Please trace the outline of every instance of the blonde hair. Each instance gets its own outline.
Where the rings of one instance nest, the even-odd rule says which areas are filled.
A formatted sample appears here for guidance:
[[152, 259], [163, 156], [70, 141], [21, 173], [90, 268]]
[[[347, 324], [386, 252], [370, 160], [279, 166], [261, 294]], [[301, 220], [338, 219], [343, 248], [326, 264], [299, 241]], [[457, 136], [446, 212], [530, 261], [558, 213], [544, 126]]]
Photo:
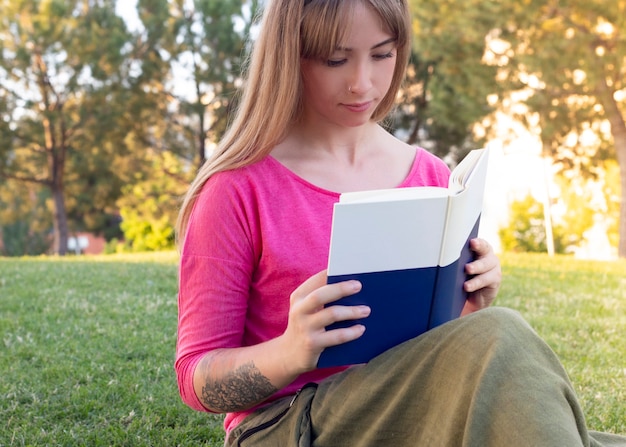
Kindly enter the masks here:
[[367, 4], [380, 16], [383, 26], [396, 40], [397, 59], [391, 87], [374, 112], [371, 120], [380, 121], [385, 118], [394, 106], [397, 93], [404, 78], [410, 52], [410, 17], [406, 0], [269, 0], [263, 15], [260, 30], [251, 55], [239, 107], [231, 124], [215, 151], [200, 169], [183, 200], [177, 223], [177, 234], [179, 243], [184, 239], [190, 215], [196, 200], [203, 186], [210, 177], [217, 172], [234, 169], [255, 163], [266, 156], [286, 135], [288, 127], [300, 118], [302, 107], [302, 83], [300, 69], [301, 59], [327, 59], [339, 45], [346, 30], [345, 24], [353, 9], [355, 2], [359, 1]]

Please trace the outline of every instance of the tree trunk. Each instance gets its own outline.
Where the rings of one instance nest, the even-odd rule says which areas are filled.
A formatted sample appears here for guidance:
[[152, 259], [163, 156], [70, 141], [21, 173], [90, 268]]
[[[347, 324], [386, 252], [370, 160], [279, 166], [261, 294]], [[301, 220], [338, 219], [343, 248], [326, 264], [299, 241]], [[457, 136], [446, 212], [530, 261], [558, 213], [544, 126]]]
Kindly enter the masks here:
[[203, 106], [200, 106], [198, 112], [199, 123], [198, 136], [198, 157], [199, 161], [198, 168], [199, 169], [203, 166], [206, 160], [206, 141], [205, 118], [205, 111]]
[[53, 253], [58, 255], [63, 256], [67, 253], [68, 245], [68, 228], [67, 215], [64, 194], [64, 176], [66, 151], [64, 131], [62, 124], [57, 135], [54, 124], [48, 119], [44, 119], [44, 125], [48, 160], [49, 174], [51, 179], [49, 185], [53, 200]]
[[619, 136], [614, 133], [615, 144], [620, 171], [621, 187], [621, 195], [619, 225], [619, 233], [618, 256], [621, 258], [626, 258], [626, 127], [622, 121], [623, 130]]
[[603, 107], [610, 125], [615, 147], [617, 161], [619, 166], [620, 175], [621, 193], [619, 225], [619, 232], [618, 255], [621, 258], [626, 258], [626, 124], [616, 101], [615, 102], [614, 93], [607, 83], [605, 77], [599, 82], [600, 96]]
[[53, 186], [52, 193], [54, 205], [53, 219], [54, 235], [53, 233], [54, 239], [53, 249], [55, 254], [62, 256], [67, 255], [68, 243], [68, 229], [67, 216], [64, 197], [64, 192], [62, 187], [57, 187]]

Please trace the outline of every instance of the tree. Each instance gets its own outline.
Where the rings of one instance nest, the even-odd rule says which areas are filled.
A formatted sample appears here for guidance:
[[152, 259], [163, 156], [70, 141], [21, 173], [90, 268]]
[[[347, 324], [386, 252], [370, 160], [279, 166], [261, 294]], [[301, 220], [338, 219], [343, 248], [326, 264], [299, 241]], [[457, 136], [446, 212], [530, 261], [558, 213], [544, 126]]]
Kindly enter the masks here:
[[99, 212], [118, 195], [121, 181], [112, 156], [124, 150], [127, 131], [124, 102], [127, 95], [125, 83], [129, 66], [125, 65], [125, 50], [128, 40], [125, 24], [114, 12], [114, 1], [51, 0], [44, 2], [33, 0], [4, 1], [0, 18], [0, 177], [16, 181], [37, 184], [49, 190], [53, 204], [54, 252], [63, 255], [67, 252], [68, 229], [68, 215], [73, 214], [77, 221], [90, 214], [95, 206]]
[[599, 172], [596, 167], [609, 158], [618, 161], [621, 183], [620, 231], [618, 255], [626, 258], [626, 80], [626, 0], [571, 0], [565, 3], [554, 0], [527, 0], [523, 2], [512, 1], [504, 3], [501, 15], [506, 20], [495, 29], [493, 49], [503, 77], [508, 78], [509, 88], [523, 93], [528, 110], [524, 118], [531, 118], [539, 128], [545, 154], [551, 156], [567, 170], [576, 170], [579, 174], [597, 176]]
[[240, 75], [246, 55], [245, 41], [249, 38], [252, 23], [258, 9], [258, 0], [245, 2], [247, 13], [243, 11], [241, 1], [194, 0], [192, 9], [182, 6], [181, 15], [184, 19], [181, 33], [182, 43], [178, 49], [179, 63], [190, 65], [191, 79], [195, 94], [191, 99], [182, 101], [181, 111], [189, 113], [196, 117], [198, 128], [197, 136], [198, 166], [203, 165], [207, 154], [206, 141], [217, 142], [225, 131], [230, 117], [236, 105], [237, 83], [241, 81]]
[[[548, 245], [544, 215], [544, 205], [534, 199], [532, 195], [528, 194], [523, 199], [512, 202], [508, 225], [499, 229], [499, 235], [503, 250], [517, 252], [546, 252]], [[582, 238], [582, 233], [573, 239], [571, 231], [566, 231], [564, 225], [556, 223], [552, 228], [555, 253], [563, 254], [572, 248], [572, 244]]]
[[[576, 170], [579, 175], [599, 176], [600, 160], [617, 159], [620, 170], [622, 198], [626, 189], [626, 126], [623, 119], [626, 114], [626, 0], [572, 0], [566, 3], [555, 0], [494, 1], [474, 0], [446, 0], [439, 2], [413, 0], [411, 4], [415, 15], [416, 51], [432, 76], [422, 96], [432, 110], [432, 121], [439, 123], [476, 123], [486, 105], [479, 100], [490, 97], [489, 103], [503, 106], [512, 100], [526, 104], [528, 110], [518, 116], [528, 124], [531, 131], [540, 133], [546, 156], [552, 157], [566, 170]], [[619, 255], [626, 256], [626, 200], [621, 199]], [[486, 65], [499, 68], [496, 75]], [[418, 121], [425, 120], [418, 115]]]
[[122, 226], [126, 240], [123, 250], [154, 250], [172, 247], [178, 201], [195, 175], [196, 171], [204, 162], [210, 146], [221, 138], [235, 104], [242, 66], [246, 55], [246, 44], [258, 6], [258, 1], [242, 2], [238, 0], [154, 1], [139, 0], [137, 10], [141, 25], [135, 33], [132, 55], [140, 72], [137, 78], [138, 84], [144, 87], [136, 91], [132, 100], [142, 104], [152, 104], [148, 113], [142, 114], [143, 133], [137, 131], [134, 135], [139, 140], [132, 144], [146, 147], [140, 158], [144, 168], [138, 170], [131, 184], [124, 188], [124, 195], [118, 202], [123, 219]]
[[474, 126], [493, 111], [488, 101], [488, 95], [499, 91], [499, 85], [495, 80], [497, 69], [482, 61], [485, 50], [485, 37], [493, 27], [496, 19], [491, 2], [450, 0], [434, 2], [423, 0], [412, 0], [410, 4], [413, 15], [414, 44], [412, 57], [407, 72], [407, 88], [402, 91], [400, 106], [396, 115], [394, 125], [407, 133], [407, 141], [412, 144], [420, 144], [440, 156], [458, 161], [470, 150], [485, 143], [483, 137], [474, 132]]
[[170, 81], [157, 86], [153, 91], [167, 107], [158, 109], [162, 119], [166, 121], [170, 132], [162, 134], [164, 144], [167, 150], [192, 162], [198, 167], [203, 164], [209, 150], [206, 143], [216, 143], [225, 131], [229, 118], [236, 104], [237, 87], [241, 80], [240, 75], [246, 54], [246, 44], [258, 7], [258, 1], [222, 0], [167, 1], [139, 0], [137, 9], [144, 28], [138, 32], [136, 58], [142, 61], [143, 79], [155, 78], [155, 73], [166, 72]]
[[[170, 152], [158, 153], [151, 151], [151, 158], [153, 166], [150, 172], [159, 173], [153, 176], [147, 176], [143, 179], [125, 187], [124, 194], [118, 201], [123, 220], [121, 225], [124, 232], [125, 242], [116, 250], [121, 251], [155, 251], [174, 248], [175, 244], [174, 224], [178, 211], [179, 199], [184, 193], [191, 179], [180, 159]], [[188, 182], [182, 182], [181, 178], [188, 178]]]
[[544, 214], [542, 204], [537, 201], [529, 193], [524, 199], [515, 201], [511, 205], [511, 211], [509, 219], [509, 224], [499, 230], [499, 235], [503, 250], [507, 251], [522, 252], [546, 252], [547, 248], [546, 234], [544, 223]]

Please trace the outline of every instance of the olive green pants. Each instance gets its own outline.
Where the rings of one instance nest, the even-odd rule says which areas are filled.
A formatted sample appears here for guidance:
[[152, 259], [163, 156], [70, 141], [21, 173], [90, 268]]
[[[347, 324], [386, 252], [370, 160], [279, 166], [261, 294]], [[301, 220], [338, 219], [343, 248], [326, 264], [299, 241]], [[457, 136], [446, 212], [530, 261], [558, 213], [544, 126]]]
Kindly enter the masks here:
[[354, 367], [330, 378], [315, 387], [305, 387], [295, 399], [283, 399], [246, 418], [229, 436], [225, 446], [290, 447], [442, 446], [563, 447], [590, 446], [626, 446], [626, 437], [588, 431], [575, 393], [563, 368], [553, 352], [516, 312], [500, 308], [490, 308], [448, 323], [388, 351], [363, 366]]

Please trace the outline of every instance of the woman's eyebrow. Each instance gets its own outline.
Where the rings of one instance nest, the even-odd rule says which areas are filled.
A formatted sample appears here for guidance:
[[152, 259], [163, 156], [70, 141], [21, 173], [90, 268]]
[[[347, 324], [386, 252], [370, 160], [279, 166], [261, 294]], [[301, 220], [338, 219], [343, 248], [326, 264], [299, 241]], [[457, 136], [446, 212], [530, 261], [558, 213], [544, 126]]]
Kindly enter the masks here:
[[[386, 45], [395, 42], [397, 39], [394, 37], [392, 37], [374, 45], [370, 50], [373, 50]], [[340, 51], [351, 52], [352, 48], [338, 46], [336, 51]]]
[[394, 42], [397, 40], [395, 37], [392, 37], [388, 39], [375, 45], [371, 48], [372, 50]]

